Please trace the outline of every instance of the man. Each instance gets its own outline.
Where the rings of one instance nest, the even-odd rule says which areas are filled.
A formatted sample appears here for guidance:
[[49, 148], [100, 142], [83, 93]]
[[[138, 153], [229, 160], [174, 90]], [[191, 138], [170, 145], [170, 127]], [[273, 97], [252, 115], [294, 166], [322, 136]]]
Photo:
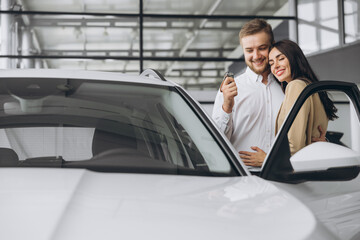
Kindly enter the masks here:
[[265, 152], [268, 152], [275, 137], [275, 121], [284, 95], [279, 84], [270, 72], [268, 61], [269, 50], [274, 40], [272, 29], [270, 25], [264, 20], [260, 19], [253, 19], [244, 25], [239, 34], [240, 45], [242, 46], [247, 67], [245, 72], [234, 79], [229, 77], [224, 80], [220, 88], [215, 100], [212, 116], [220, 130], [223, 131], [240, 155], [247, 166], [261, 166], [264, 158]]

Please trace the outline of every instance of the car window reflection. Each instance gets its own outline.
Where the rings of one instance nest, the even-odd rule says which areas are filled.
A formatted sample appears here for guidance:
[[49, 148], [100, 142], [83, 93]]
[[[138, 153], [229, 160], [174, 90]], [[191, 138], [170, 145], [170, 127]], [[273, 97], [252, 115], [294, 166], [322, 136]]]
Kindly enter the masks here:
[[[12, 158], [12, 166], [21, 167], [52, 167], [85, 168], [93, 170], [106, 171], [159, 173], [205, 175], [234, 175], [235, 173], [223, 151], [204, 125], [179, 94], [172, 88], [98, 81], [74, 80], [58, 80], [60, 81], [30, 79], [29, 81], [21, 80], [18, 87], [11, 82], [2, 85], [0, 102], [3, 107], [0, 113], [2, 120], [0, 127], [0, 148], [9, 149], [4, 161]], [[2, 165], [0, 160], [0, 167], [10, 165], [7, 163]]]

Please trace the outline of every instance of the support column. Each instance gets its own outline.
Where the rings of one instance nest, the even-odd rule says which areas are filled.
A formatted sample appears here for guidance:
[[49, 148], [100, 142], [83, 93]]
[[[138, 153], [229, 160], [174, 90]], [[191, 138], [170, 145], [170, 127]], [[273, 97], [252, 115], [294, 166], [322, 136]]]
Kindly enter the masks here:
[[35, 68], [38, 69], [44, 68], [44, 65], [43, 60], [39, 59], [35, 59]]
[[297, 43], [298, 43], [298, 18], [297, 7], [298, 1], [296, 0], [289, 0], [289, 16], [295, 16], [296, 18], [296, 20], [289, 20], [289, 38], [293, 41]]
[[[33, 43], [31, 30], [28, 28], [23, 28], [22, 31], [22, 50], [21, 48], [22, 55], [27, 56], [33, 55]], [[34, 68], [35, 66], [34, 59], [31, 59], [23, 58], [21, 62], [21, 68]]]
[[[12, 15], [8, 14], [1, 14], [1, 55], [11, 55], [11, 48], [12, 50], [11, 43], [11, 26], [13, 19]], [[0, 61], [0, 69], [5, 69], [10, 68], [10, 59], [8, 58], [1, 58]], [[11, 2], [10, 0], [1, 0], [1, 10], [6, 11], [10, 10], [10, 6]]]

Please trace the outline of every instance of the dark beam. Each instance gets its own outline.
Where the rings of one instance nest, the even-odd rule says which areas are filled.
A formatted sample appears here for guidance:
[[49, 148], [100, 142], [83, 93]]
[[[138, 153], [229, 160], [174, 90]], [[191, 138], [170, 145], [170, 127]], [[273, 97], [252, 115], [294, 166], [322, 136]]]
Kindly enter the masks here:
[[[85, 59], [102, 60], [106, 59], [121, 60], [130, 60], [139, 61], [140, 59], [139, 57], [119, 56], [84, 56], [80, 55], [68, 56], [46, 55], [0, 55], [0, 58], [4, 58], [19, 59], [23, 58], [28, 59], [39, 59], [37, 58], [46, 59]], [[144, 56], [143, 59], [145, 61], [181, 61], [179, 62], [186, 61], [190, 61], [211, 62], [240, 62], [245, 61], [243, 57], [239, 58], [235, 58], [213, 57], [148, 57]]]
[[[295, 20], [296, 18], [292, 16], [284, 16], [262, 15], [209, 15], [199, 14], [195, 15], [191, 14], [148, 14], [144, 13], [141, 15], [145, 18], [175, 18], [177, 19], [182, 18], [187, 19], [185, 18], [198, 19], [240, 19], [249, 20], [255, 18], [271, 19], [286, 20], [284, 19], [291, 20]], [[87, 12], [75, 12], [53, 11], [8, 11], [0, 10], [0, 14], [26, 15], [72, 15], [95, 16], [104, 16], [127, 17], [140, 17], [140, 13], [129, 14], [121, 13], [109, 13]]]

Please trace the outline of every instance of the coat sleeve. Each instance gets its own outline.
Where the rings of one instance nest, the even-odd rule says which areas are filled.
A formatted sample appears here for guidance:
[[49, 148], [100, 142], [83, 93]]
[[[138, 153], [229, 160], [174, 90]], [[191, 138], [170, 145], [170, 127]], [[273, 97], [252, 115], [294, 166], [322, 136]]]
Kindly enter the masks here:
[[[310, 110], [310, 99], [308, 98], [303, 105], [297, 115], [288, 133], [289, 144], [291, 155], [295, 153], [306, 145], [306, 136], [308, 121]], [[286, 116], [289, 112], [296, 101], [300, 94], [306, 86], [305, 82], [301, 80], [293, 80], [287, 85], [285, 94], [285, 98], [283, 104], [283, 108], [285, 108]]]

